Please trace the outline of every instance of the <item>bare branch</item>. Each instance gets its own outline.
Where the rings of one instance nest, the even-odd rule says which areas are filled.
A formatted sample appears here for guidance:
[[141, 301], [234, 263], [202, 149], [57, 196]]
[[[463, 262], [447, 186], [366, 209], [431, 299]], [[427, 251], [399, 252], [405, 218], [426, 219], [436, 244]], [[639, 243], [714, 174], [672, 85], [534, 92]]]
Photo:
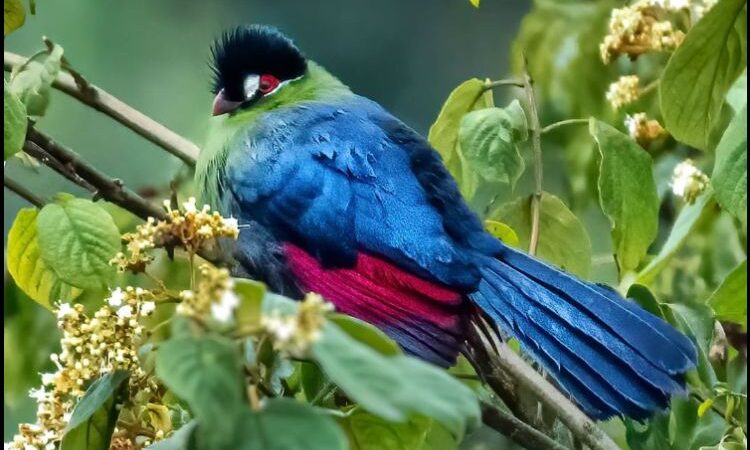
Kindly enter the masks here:
[[98, 197], [105, 199], [131, 212], [144, 220], [151, 216], [157, 219], [166, 217], [164, 211], [125, 187], [122, 182], [103, 173], [88, 163], [72, 150], [57, 142], [34, 128], [29, 128], [25, 148], [38, 149], [47, 157], [39, 160], [62, 175], [94, 193]]
[[532, 450], [568, 450], [564, 446], [551, 439], [551, 438], [515, 417], [486, 402], [482, 402], [481, 406], [483, 423], [499, 432], [513, 441], [527, 449]]
[[[515, 381], [517, 385], [522, 386], [532, 391], [545, 406], [556, 413], [559, 420], [569, 428], [576, 438], [593, 450], [620, 450], [611, 438], [598, 427], [595, 422], [583, 413], [578, 407], [506, 345], [502, 344], [494, 352], [488, 352], [493, 358], [494, 362], [499, 369], [508, 373]], [[471, 325], [469, 333], [481, 336], [482, 330], [475, 324]]]
[[45, 201], [29, 190], [4, 174], [4, 184], [5, 188], [12, 192], [21, 198], [25, 200], [34, 206], [38, 208], [43, 208]]
[[[107, 115], [158, 146], [190, 165], [194, 167], [200, 149], [193, 143], [98, 87], [89, 83], [78, 72], [61, 72], [53, 83], [53, 87], [65, 93], [96, 110]], [[22, 65], [27, 59], [11, 52], [4, 51], [4, 71], [11, 71], [13, 67]]]

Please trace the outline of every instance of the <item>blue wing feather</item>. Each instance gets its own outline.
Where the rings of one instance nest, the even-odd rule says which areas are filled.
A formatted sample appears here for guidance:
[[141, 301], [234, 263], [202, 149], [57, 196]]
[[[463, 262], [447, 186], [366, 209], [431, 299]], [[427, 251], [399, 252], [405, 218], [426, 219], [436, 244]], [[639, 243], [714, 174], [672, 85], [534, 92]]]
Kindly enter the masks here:
[[[225, 169], [231, 211], [243, 222], [257, 224], [280, 242], [290, 242], [312, 255], [325, 267], [352, 267], [360, 251], [375, 255], [410, 273], [463, 293], [507, 332], [517, 337], [529, 353], [536, 357], [589, 414], [602, 419], [619, 413], [641, 418], [667, 405], [670, 395], [683, 391], [684, 373], [695, 365], [695, 349], [686, 337], [611, 290], [585, 282], [508, 247], [485, 232], [477, 216], [470, 211], [438, 155], [423, 138], [369, 100], [351, 94], [334, 103], [311, 102], [277, 110], [258, 121], [234, 145]], [[444, 361], [455, 346], [446, 349], [437, 337], [425, 332], [428, 328], [404, 322], [391, 332], [402, 344], [430, 360]], [[247, 245], [245, 251], [268, 251], [269, 247]], [[279, 267], [280, 257], [269, 260]]]

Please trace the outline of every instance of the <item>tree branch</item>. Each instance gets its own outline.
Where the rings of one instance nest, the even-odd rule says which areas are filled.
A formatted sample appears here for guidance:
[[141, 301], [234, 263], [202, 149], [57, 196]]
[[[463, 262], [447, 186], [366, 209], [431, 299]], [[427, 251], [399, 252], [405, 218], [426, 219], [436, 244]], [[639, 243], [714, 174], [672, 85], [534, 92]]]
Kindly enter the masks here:
[[[494, 352], [489, 352], [498, 368], [509, 373], [518, 384], [534, 392], [542, 403], [556, 413], [559, 420], [569, 428], [576, 438], [593, 450], [620, 450], [608, 435], [596, 426], [595, 422], [587, 416], [571, 401], [508, 347], [504, 344], [499, 344]], [[492, 348], [487, 338], [476, 324], [472, 324], [469, 331], [483, 341], [485, 347]]]
[[27, 132], [27, 144], [24, 148], [29, 148], [39, 153], [39, 149], [46, 158], [39, 159], [44, 163], [59, 173], [95, 194], [97, 197], [105, 199], [127, 210], [145, 220], [149, 217], [160, 219], [165, 217], [164, 211], [125, 187], [122, 182], [103, 173], [88, 163], [72, 150], [53, 140], [48, 136], [32, 127]]
[[530, 450], [567, 450], [564, 446], [558, 443], [543, 433], [537, 430], [526, 423], [515, 417], [486, 402], [481, 402], [482, 419], [484, 424], [497, 431], [523, 447]]
[[38, 208], [42, 208], [46, 202], [35, 194], [26, 188], [10, 178], [4, 174], [4, 184], [5, 188], [12, 192], [21, 198], [25, 200], [34, 206]]
[[[98, 87], [89, 83], [77, 72], [60, 72], [52, 86], [96, 110], [105, 114], [129, 128], [133, 131], [172, 154], [191, 166], [195, 165], [199, 151], [198, 147], [193, 143]], [[19, 55], [4, 51], [4, 71], [11, 71], [13, 67], [22, 65], [27, 59]]]
[[541, 130], [535, 95], [533, 87], [533, 80], [529, 72], [528, 63], [524, 54], [524, 66], [523, 85], [527, 100], [531, 125], [532, 141], [532, 145], [534, 160], [534, 177], [535, 187], [531, 202], [531, 226], [529, 252], [531, 255], [535, 255], [538, 247], [539, 239], [539, 229], [541, 201], [543, 190], [543, 167], [541, 143]]

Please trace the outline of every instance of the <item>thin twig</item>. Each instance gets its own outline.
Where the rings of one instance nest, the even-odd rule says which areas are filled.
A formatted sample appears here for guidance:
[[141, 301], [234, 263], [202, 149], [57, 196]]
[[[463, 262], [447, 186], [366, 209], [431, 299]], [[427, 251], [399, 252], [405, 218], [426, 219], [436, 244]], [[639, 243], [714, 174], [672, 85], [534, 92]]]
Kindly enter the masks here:
[[504, 435], [514, 442], [530, 450], [567, 450], [564, 446], [556, 442], [546, 435], [517, 418], [486, 402], [482, 402], [481, 407], [483, 423]]
[[[596, 426], [595, 422], [587, 416], [570, 400], [507, 346], [503, 344], [498, 347], [494, 356], [494, 361], [497, 366], [511, 375], [517, 384], [534, 392], [542, 403], [556, 413], [559, 420], [569, 428], [573, 434], [592, 450], [621, 450], [609, 436]], [[469, 332], [481, 335], [481, 330], [476, 325], [472, 325]]]
[[541, 132], [539, 118], [533, 84], [533, 80], [529, 72], [528, 65], [524, 54], [524, 66], [523, 85], [528, 104], [530, 120], [531, 122], [532, 145], [534, 160], [534, 191], [531, 202], [531, 226], [529, 252], [531, 255], [535, 255], [538, 247], [539, 239], [539, 228], [541, 201], [543, 193], [543, 171], [541, 141]]
[[[75, 72], [75, 77], [67, 72], [60, 72], [54, 82], [53, 87], [65, 93], [98, 111], [102, 112], [163, 149], [177, 157], [189, 165], [194, 166], [200, 149], [193, 143], [98, 87], [85, 81], [81, 75]], [[20, 55], [5, 51], [4, 56], [4, 71], [11, 71], [15, 66], [19, 66], [25, 63], [26, 59]]]
[[13, 180], [4, 174], [4, 184], [5, 188], [12, 192], [32, 205], [38, 208], [42, 208], [46, 202], [44, 200], [17, 182]]
[[561, 127], [574, 124], [587, 124], [591, 121], [588, 119], [568, 119], [557, 122], [553, 123], [541, 129], [541, 135], [546, 134]]
[[491, 81], [489, 80], [485, 82], [484, 89], [487, 90], [492, 89], [496, 87], [507, 86], [512, 86], [522, 88], [525, 86], [523, 80], [513, 79], [504, 79], [500, 80]]
[[41, 161], [56, 170], [61, 166], [68, 169], [67, 176], [74, 179], [79, 176], [93, 189], [89, 189], [97, 196], [124, 208], [139, 217], [145, 220], [149, 217], [160, 219], [165, 218], [165, 212], [134, 192], [125, 187], [122, 182], [103, 173], [80, 157], [77, 153], [34, 128], [30, 128], [27, 135], [28, 141], [40, 148], [56, 162], [54, 164], [49, 161]]

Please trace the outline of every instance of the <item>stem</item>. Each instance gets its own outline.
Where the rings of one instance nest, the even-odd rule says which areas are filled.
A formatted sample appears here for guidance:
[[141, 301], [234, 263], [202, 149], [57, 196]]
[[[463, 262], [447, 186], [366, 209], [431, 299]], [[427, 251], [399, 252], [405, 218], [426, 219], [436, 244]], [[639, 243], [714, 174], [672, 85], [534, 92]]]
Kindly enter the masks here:
[[483, 423], [499, 432], [523, 447], [532, 450], [566, 450], [566, 448], [543, 433], [537, 430], [526, 423], [515, 417], [486, 402], [482, 402], [481, 407]]
[[[596, 426], [595, 422], [588, 417], [571, 401], [506, 345], [502, 344], [495, 350], [494, 361], [498, 368], [505, 371], [512, 376], [517, 384], [535, 392], [541, 402], [557, 414], [558, 419], [569, 428], [576, 438], [593, 450], [620, 450], [608, 435]], [[476, 335], [485, 342], [485, 346], [491, 348], [486, 337], [482, 335], [482, 330], [475, 324], [471, 324], [470, 333]]]
[[514, 79], [501, 79], [503, 80], [489, 81], [485, 82], [484, 90], [492, 89], [496, 87], [507, 86], [512, 86], [522, 88], [524, 87], [524, 83], [522, 80]]
[[640, 96], [642, 96], [649, 93], [654, 90], [659, 86], [661, 80], [662, 79], [658, 78], [645, 86], [645, 87], [640, 90]]
[[541, 132], [539, 119], [535, 95], [533, 87], [533, 80], [530, 75], [525, 55], [524, 56], [524, 67], [523, 86], [527, 99], [531, 124], [532, 140], [532, 146], [534, 158], [534, 177], [535, 187], [531, 203], [531, 226], [529, 252], [531, 255], [535, 255], [538, 247], [539, 239], [540, 205], [542, 196], [543, 174], [543, 168], [541, 142]]
[[568, 120], [563, 120], [549, 125], [541, 129], [541, 135], [546, 134], [559, 128], [565, 126], [575, 124], [588, 124], [590, 119], [566, 119]]
[[107, 200], [129, 211], [145, 220], [149, 217], [160, 219], [165, 217], [164, 211], [150, 203], [142, 197], [125, 187], [121, 180], [110, 177], [97, 169], [81, 158], [77, 153], [52, 139], [48, 136], [34, 128], [30, 128], [27, 135], [28, 141], [24, 148], [39, 149], [50, 159], [41, 158], [42, 162], [90, 191], [94, 192], [96, 196]]
[[252, 384], [248, 386], [248, 395], [250, 404], [253, 411], [257, 412], [261, 410], [259, 397], [256, 385]]
[[[75, 77], [67, 72], [60, 72], [53, 83], [53, 87], [106, 115], [129, 128], [136, 133], [167, 151], [191, 166], [195, 166], [199, 148], [193, 143], [123, 102], [102, 89], [85, 81], [83, 77], [76, 72]], [[28, 60], [20, 55], [5, 51], [4, 56], [4, 71], [11, 71], [13, 67], [22, 65]]]
[[32, 205], [38, 208], [42, 208], [46, 202], [44, 200], [29, 190], [25, 187], [21, 185], [4, 174], [4, 184], [5, 188], [12, 192]]

